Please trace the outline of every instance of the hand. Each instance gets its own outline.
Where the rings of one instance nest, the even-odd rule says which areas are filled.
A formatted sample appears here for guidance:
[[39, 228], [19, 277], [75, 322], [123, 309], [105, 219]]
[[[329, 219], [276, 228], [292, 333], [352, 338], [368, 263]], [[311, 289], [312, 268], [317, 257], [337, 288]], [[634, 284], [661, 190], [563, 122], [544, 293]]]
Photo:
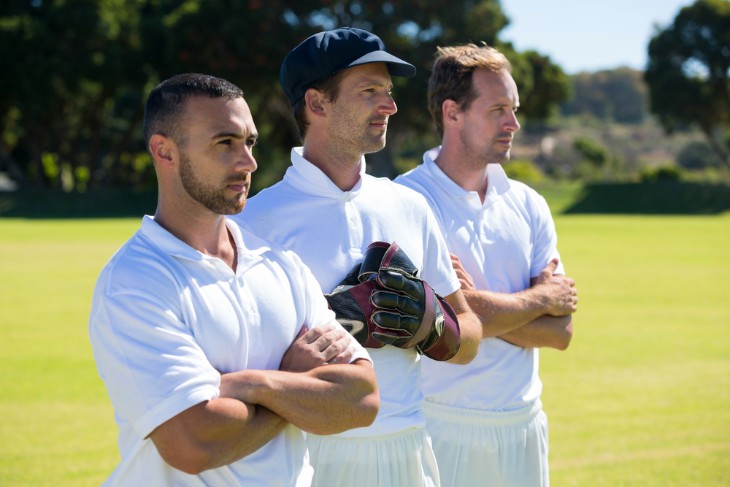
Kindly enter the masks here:
[[461, 290], [476, 290], [473, 280], [472, 276], [466, 271], [461, 262], [459, 258], [454, 254], [450, 254], [452, 265], [455, 270], [461, 286]]
[[293, 372], [305, 372], [322, 365], [349, 363], [354, 355], [353, 345], [355, 340], [337, 323], [331, 323], [310, 329], [306, 325], [301, 328], [297, 336], [283, 356], [279, 370]]
[[411, 279], [402, 273], [386, 270], [381, 270], [378, 277], [379, 283], [384, 287], [371, 292], [371, 302], [377, 309], [371, 316], [372, 321], [378, 326], [378, 330], [372, 332], [373, 337], [387, 344], [402, 347], [414, 336], [421, 326], [426, 307], [425, 296], [425, 288], [423, 282], [418, 279]]
[[539, 293], [540, 297], [546, 308], [546, 314], [554, 316], [562, 316], [576, 312], [578, 303], [577, 290], [573, 279], [563, 275], [554, 274], [558, 264], [558, 259], [553, 259], [541, 272], [539, 276], [534, 279], [531, 289], [534, 292]]

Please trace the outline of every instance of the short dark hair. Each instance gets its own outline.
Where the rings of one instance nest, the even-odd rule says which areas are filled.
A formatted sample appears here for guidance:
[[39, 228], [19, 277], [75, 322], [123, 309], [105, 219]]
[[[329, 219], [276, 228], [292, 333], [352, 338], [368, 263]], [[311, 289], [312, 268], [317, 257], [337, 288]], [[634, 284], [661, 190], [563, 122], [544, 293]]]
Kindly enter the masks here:
[[[338, 99], [340, 85], [346, 71], [340, 71], [325, 78], [317, 82], [310, 87], [322, 93], [328, 102], [334, 102]], [[301, 98], [292, 104], [293, 115], [298, 129], [300, 139], [304, 139], [308, 125], [306, 118], [306, 103], [305, 98]]]
[[161, 134], [169, 137], [179, 145], [184, 145], [184, 139], [180, 127], [182, 114], [186, 101], [193, 96], [207, 96], [211, 98], [221, 98], [233, 99], [243, 97], [243, 91], [231, 82], [210, 75], [195, 73], [187, 73], [174, 76], [158, 84], [150, 93], [145, 105], [143, 128], [146, 147], [149, 147], [150, 138], [155, 134]]
[[439, 135], [442, 138], [444, 128], [442, 106], [443, 102], [448, 99], [452, 100], [458, 104], [461, 110], [467, 110], [477, 95], [473, 88], [472, 80], [475, 70], [485, 70], [496, 73], [504, 70], [511, 73], [512, 68], [510, 63], [504, 55], [494, 48], [483, 43], [482, 45], [469, 44], [447, 47], [438, 47], [435, 60], [429, 80], [427, 93], [428, 107]]

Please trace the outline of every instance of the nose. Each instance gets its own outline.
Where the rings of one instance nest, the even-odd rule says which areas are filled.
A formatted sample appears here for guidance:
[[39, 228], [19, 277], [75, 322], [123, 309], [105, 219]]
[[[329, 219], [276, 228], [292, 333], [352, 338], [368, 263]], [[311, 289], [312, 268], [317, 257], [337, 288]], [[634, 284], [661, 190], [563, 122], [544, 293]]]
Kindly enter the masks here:
[[249, 144], [244, 144], [244, 148], [237, 164], [237, 167], [239, 170], [252, 172], [256, 171], [258, 165], [256, 160], [253, 154], [253, 146], [247, 145]]
[[395, 114], [397, 111], [397, 106], [393, 98], [390, 94], [385, 94], [384, 98], [380, 106], [379, 112], [389, 116]]
[[509, 119], [507, 120], [505, 128], [508, 132], [514, 133], [520, 130], [521, 126], [517, 117], [516, 112], [510, 111]]

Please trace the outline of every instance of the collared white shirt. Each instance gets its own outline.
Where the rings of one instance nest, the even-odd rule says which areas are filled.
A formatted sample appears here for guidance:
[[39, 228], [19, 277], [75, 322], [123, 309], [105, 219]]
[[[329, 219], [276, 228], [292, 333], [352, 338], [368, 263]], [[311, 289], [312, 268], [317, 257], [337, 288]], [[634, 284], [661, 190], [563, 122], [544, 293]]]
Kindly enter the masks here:
[[[303, 325], [318, 326], [335, 320], [318, 285], [308, 270], [294, 254], [279, 249], [228, 221], [227, 226], [236, 243], [239, 262], [235, 271], [220, 259], [205, 255], [179, 240], [148, 216], [143, 219], [141, 228], [112, 258], [101, 272], [95, 289], [90, 320], [90, 335], [97, 367], [111, 398], [119, 431], [120, 463], [106, 485], [255, 485], [308, 486], [312, 475], [302, 431], [291, 425], [259, 450], [229, 465], [191, 476], [171, 467], [162, 460], [148, 435], [159, 425], [193, 405], [219, 397], [220, 374], [245, 369], [278, 369], [282, 357]], [[358, 358], [368, 358], [367, 352], [358, 345]]]
[[[508, 179], [500, 164], [488, 164], [488, 187], [484, 203], [476, 192], [465, 190], [447, 176], [434, 161], [440, 148], [436, 148], [425, 153], [421, 165], [397, 178], [396, 182], [412, 188], [424, 195], [433, 209], [450, 251], [459, 257], [466, 270], [473, 277], [476, 288], [512, 294], [530, 287], [530, 278], [537, 276], [553, 257], [558, 257], [556, 232], [549, 208], [544, 198], [523, 183]], [[423, 370], [424, 392], [428, 400], [443, 404], [466, 408], [496, 411], [516, 410], [539, 399], [542, 387], [539, 375], [539, 349], [523, 349], [496, 338], [482, 339], [477, 357], [468, 365], [455, 365], [437, 362], [424, 358], [422, 365]], [[562, 262], [557, 273], [563, 273]]]
[[[251, 228], [253, 232], [295, 252], [312, 271], [325, 292], [331, 292], [356, 263], [360, 262], [368, 245], [375, 241], [396, 242], [420, 270], [419, 274], [443, 297], [459, 289], [458, 279], [452, 267], [446, 245], [425, 199], [417, 193], [385, 178], [376, 178], [365, 173], [364, 158], [361, 163], [360, 180], [351, 191], [342, 191], [318, 168], [302, 157], [302, 148], [294, 148], [291, 153], [292, 164], [281, 181], [250, 198], [244, 211], [235, 218], [238, 222]], [[373, 425], [344, 432], [342, 436], [371, 436], [388, 434], [425, 423], [422, 410], [419, 357], [415, 351], [386, 346], [378, 349], [369, 349], [374, 365], [381, 397], [381, 409]]]

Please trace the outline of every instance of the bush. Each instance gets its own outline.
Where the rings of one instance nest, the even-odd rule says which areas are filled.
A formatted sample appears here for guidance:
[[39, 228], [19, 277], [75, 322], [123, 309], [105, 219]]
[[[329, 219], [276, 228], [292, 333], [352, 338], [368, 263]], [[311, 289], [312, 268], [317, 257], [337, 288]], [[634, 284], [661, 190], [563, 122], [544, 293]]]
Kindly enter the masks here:
[[675, 166], [671, 166], [665, 165], [666, 166], [652, 167], [648, 167], [641, 169], [640, 178], [642, 182], [666, 182], [671, 181], [675, 182], [681, 180], [681, 170]]
[[515, 160], [504, 164], [504, 169], [508, 177], [522, 182], [529, 185], [541, 183], [544, 179], [544, 175], [538, 166], [529, 160]]
[[683, 147], [677, 157], [677, 162], [683, 169], [702, 169], [721, 166], [721, 161], [717, 155], [707, 143], [698, 141], [688, 143]]

